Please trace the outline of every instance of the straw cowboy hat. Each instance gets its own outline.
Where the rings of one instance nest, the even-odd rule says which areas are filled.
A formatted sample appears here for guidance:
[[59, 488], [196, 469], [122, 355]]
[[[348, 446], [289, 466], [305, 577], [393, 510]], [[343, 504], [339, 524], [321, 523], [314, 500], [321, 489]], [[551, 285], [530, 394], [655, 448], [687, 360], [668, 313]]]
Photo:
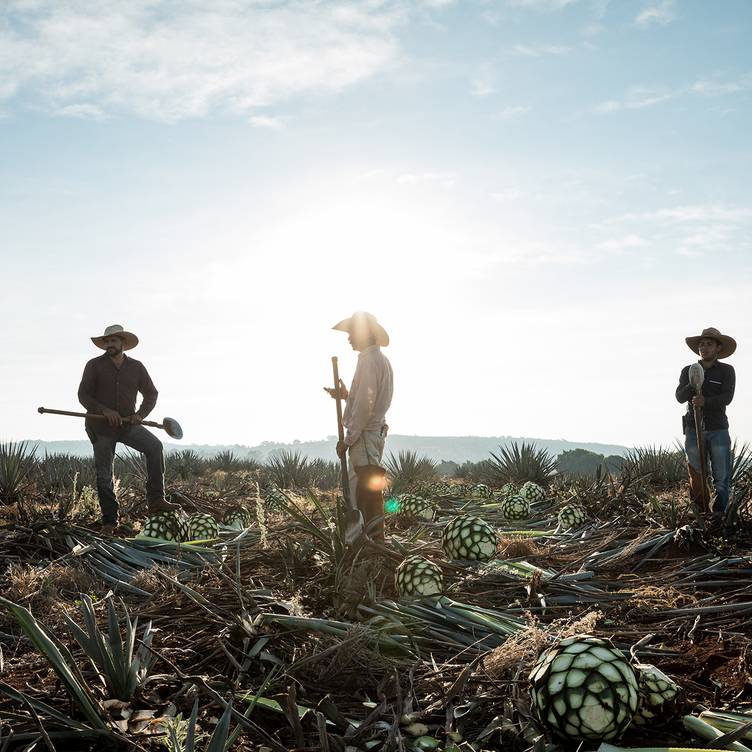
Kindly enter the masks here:
[[733, 354], [736, 349], [737, 345], [736, 341], [730, 336], [721, 334], [719, 330], [713, 327], [709, 327], [704, 329], [700, 335], [688, 337], [685, 340], [690, 349], [699, 355], [699, 343], [701, 339], [714, 339], [721, 345], [721, 349], [718, 354], [717, 358], [724, 358]]
[[123, 350], [129, 350], [135, 348], [139, 341], [138, 337], [134, 334], [124, 330], [121, 325], [116, 324], [106, 327], [103, 336], [91, 337], [92, 342], [100, 349], [106, 349], [104, 342], [106, 338], [114, 336], [120, 337], [123, 341]]
[[386, 347], [389, 343], [389, 336], [385, 330], [377, 321], [376, 317], [372, 314], [362, 311], [358, 311], [348, 318], [341, 321], [332, 327], [334, 330], [346, 332], [352, 334], [365, 335], [372, 334], [377, 345]]

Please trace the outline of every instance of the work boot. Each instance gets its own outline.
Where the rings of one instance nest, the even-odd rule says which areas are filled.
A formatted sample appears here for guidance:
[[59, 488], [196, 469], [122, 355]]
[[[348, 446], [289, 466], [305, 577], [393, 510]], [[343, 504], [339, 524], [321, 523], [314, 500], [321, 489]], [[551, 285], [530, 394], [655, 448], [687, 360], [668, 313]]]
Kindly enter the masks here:
[[101, 534], [105, 536], [112, 537], [115, 533], [117, 525], [113, 523], [104, 523], [101, 528]]
[[161, 512], [173, 512], [178, 509], [177, 505], [173, 504], [165, 499], [156, 499], [147, 501], [148, 514], [152, 515]]

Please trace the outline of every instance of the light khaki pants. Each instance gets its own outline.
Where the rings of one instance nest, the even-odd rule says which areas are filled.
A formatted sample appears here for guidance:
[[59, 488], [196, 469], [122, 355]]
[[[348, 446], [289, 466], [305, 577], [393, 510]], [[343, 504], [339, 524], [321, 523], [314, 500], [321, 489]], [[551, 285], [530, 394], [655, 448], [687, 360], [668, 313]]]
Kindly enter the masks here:
[[375, 431], [363, 431], [357, 440], [350, 448], [348, 454], [348, 475], [351, 503], [355, 505], [357, 498], [356, 492], [358, 481], [358, 477], [354, 468], [370, 465], [381, 466], [385, 444], [385, 429]]

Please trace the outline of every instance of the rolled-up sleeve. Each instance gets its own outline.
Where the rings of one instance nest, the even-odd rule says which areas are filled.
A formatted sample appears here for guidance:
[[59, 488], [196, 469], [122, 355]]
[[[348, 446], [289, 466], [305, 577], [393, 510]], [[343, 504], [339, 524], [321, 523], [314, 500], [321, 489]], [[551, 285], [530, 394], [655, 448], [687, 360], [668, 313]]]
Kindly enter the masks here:
[[378, 378], [373, 368], [363, 367], [362, 360], [358, 365], [353, 380], [352, 398], [348, 402], [349, 418], [344, 442], [349, 446], [353, 445], [358, 439], [373, 415], [375, 401], [378, 389]]

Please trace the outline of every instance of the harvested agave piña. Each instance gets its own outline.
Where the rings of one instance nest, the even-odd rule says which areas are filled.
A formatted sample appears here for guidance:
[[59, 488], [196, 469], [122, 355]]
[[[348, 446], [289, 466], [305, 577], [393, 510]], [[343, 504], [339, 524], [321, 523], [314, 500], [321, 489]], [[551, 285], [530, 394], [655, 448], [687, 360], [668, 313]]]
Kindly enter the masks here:
[[621, 735], [631, 723], [638, 706], [638, 681], [634, 670], [627, 659], [608, 640], [586, 635], [581, 635], [561, 640], [541, 654], [530, 675], [532, 706], [541, 724], [556, 735], [574, 742], [596, 742], [613, 740]]
[[246, 509], [242, 507], [235, 507], [228, 510], [223, 518], [223, 524], [235, 530], [243, 530], [251, 526], [253, 519], [252, 514]]
[[188, 531], [188, 540], [204, 540], [216, 538], [219, 532], [218, 522], [208, 513], [194, 513], [187, 519]]
[[520, 495], [515, 495], [504, 499], [500, 502], [499, 507], [502, 515], [506, 520], [513, 521], [520, 521], [528, 519], [530, 515], [530, 504], [527, 499]]
[[584, 509], [577, 505], [572, 504], [562, 507], [558, 514], [558, 524], [561, 529], [568, 530], [582, 526], [587, 520], [587, 515]]
[[661, 719], [665, 719], [674, 708], [677, 699], [681, 691], [681, 687], [672, 679], [653, 665], [639, 663], [634, 665], [638, 679], [638, 688], [639, 700], [638, 709], [633, 721], [636, 725], [643, 726], [654, 723]]
[[414, 555], [404, 559], [395, 572], [395, 584], [401, 596], [423, 596], [439, 594], [443, 588], [443, 577], [440, 567], [433, 562], [419, 555]]
[[496, 550], [497, 541], [495, 529], [480, 518], [472, 515], [461, 515], [450, 521], [444, 528], [442, 532], [442, 546], [446, 555], [451, 559], [488, 561], [493, 558]]
[[545, 499], [546, 495], [544, 488], [538, 484], [532, 481], [527, 481], [521, 486], [519, 493], [522, 496], [531, 503], [542, 501]]
[[435, 506], [428, 500], [418, 495], [412, 494], [403, 494], [398, 497], [399, 513], [403, 515], [428, 520], [432, 520], [435, 513]]
[[138, 537], [149, 538], [155, 538], [168, 541], [178, 542], [186, 538], [186, 525], [184, 520], [174, 512], [166, 511], [157, 513], [148, 518], [141, 530]]

